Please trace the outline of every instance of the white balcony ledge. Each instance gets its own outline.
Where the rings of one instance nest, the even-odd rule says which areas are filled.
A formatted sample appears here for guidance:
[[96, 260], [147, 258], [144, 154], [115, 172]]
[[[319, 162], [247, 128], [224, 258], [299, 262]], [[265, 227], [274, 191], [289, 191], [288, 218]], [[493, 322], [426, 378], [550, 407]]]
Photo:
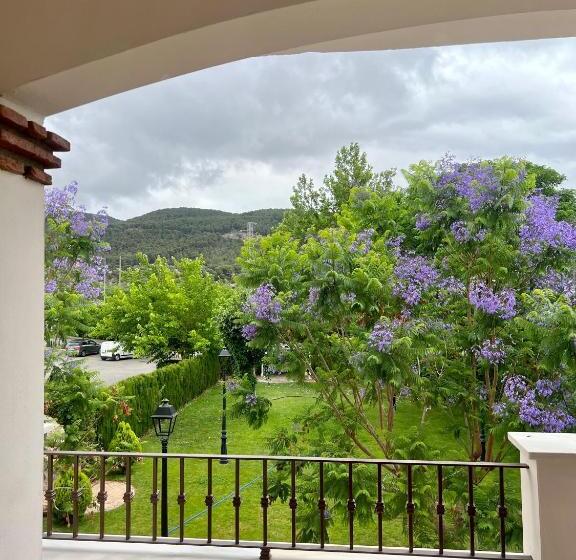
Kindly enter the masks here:
[[[155, 560], [165, 558], [177, 559], [182, 558], [197, 560], [258, 560], [260, 553], [259, 548], [210, 547], [206, 546], [159, 544], [104, 542], [95, 542], [64, 540], [43, 540], [43, 560]], [[273, 560], [374, 560], [375, 556], [371, 554], [326, 551], [280, 550], [271, 550], [271, 556]], [[430, 560], [430, 554], [422, 556], [415, 554], [405, 555], [396, 553], [377, 555], [380, 560], [400, 560], [404, 559], [419, 560]], [[511, 560], [525, 558], [525, 555], [511, 553], [507, 553], [507, 558]], [[496, 559], [500, 557], [500, 553], [482, 553], [484, 557], [488, 554]], [[453, 551], [445, 550], [445, 556], [450, 557]]]

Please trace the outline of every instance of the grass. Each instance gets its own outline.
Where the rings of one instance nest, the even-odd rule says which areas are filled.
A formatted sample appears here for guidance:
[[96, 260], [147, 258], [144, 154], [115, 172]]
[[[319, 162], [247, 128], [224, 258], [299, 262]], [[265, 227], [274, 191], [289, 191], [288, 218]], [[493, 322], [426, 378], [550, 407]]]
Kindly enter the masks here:
[[[260, 394], [274, 400], [268, 422], [258, 430], [250, 429], [244, 420], [228, 418], [228, 450], [230, 454], [269, 454], [267, 439], [281, 427], [290, 426], [293, 418], [315, 403], [315, 395], [309, 385], [288, 384], [261, 384], [258, 389]], [[220, 453], [221, 392], [218, 386], [207, 390], [203, 395], [180, 410], [175, 432], [170, 440], [170, 453]], [[262, 466], [260, 462], [242, 461], [240, 476], [242, 503], [240, 510], [240, 532], [242, 540], [260, 540], [262, 536], [262, 516], [260, 502], [262, 491]], [[207, 519], [204, 501], [207, 491], [207, 461], [185, 461], [185, 537], [206, 538]], [[222, 465], [213, 460], [213, 492], [216, 502], [213, 509], [213, 539], [234, 539], [234, 510], [232, 503], [234, 488], [234, 464]], [[152, 475], [152, 460], [145, 460], [132, 466], [132, 479], [135, 495], [132, 505], [132, 535], [150, 535], [152, 514], [150, 499]], [[430, 449], [438, 450], [441, 460], [465, 460], [464, 452], [456, 443], [449, 430], [446, 412], [439, 410], [428, 413], [424, 438]], [[288, 504], [277, 502], [269, 508], [269, 541], [290, 541], [290, 516]], [[179, 489], [179, 463], [172, 459], [169, 463], [169, 525], [172, 536], [179, 536], [179, 508], [177, 504]], [[394, 432], [401, 433], [421, 423], [421, 411], [419, 407], [407, 401], [399, 401]], [[384, 541], [386, 546], [405, 546], [406, 540], [402, 519], [385, 522]], [[105, 515], [106, 533], [123, 535], [125, 531], [125, 506], [113, 510]], [[355, 540], [358, 544], [375, 544], [377, 532], [375, 521], [356, 525]], [[345, 520], [335, 520], [330, 534], [332, 542], [347, 543], [348, 529]], [[97, 514], [84, 516], [79, 525], [82, 533], [99, 533], [99, 519]], [[143, 440], [143, 452], [159, 452], [159, 443], [153, 434], [148, 434]], [[517, 493], [518, 478], [515, 473], [509, 482]], [[69, 531], [66, 527], [58, 526], [54, 530]], [[113, 478], [123, 479], [122, 475], [114, 475]]]

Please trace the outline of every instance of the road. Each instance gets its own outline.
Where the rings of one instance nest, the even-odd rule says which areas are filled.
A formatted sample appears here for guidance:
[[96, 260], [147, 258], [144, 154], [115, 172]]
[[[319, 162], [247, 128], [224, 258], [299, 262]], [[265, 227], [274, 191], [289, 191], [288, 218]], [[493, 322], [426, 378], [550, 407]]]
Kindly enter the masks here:
[[99, 355], [92, 355], [81, 359], [84, 363], [87, 369], [98, 372], [100, 378], [105, 385], [112, 385], [124, 379], [137, 375], [154, 371], [156, 367], [154, 363], [149, 363], [145, 360], [141, 359], [125, 359], [118, 361], [102, 361]]

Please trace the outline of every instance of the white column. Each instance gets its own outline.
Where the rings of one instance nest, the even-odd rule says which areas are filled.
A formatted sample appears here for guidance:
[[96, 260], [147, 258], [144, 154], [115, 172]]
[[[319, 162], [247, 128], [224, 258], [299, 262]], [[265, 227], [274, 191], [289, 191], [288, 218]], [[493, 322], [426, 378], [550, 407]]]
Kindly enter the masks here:
[[524, 552], [531, 555], [534, 560], [574, 560], [576, 556], [576, 434], [526, 433], [508, 433], [509, 440], [520, 450], [520, 461], [529, 465], [529, 469], [523, 469], [521, 476], [522, 509]]
[[[43, 187], [20, 176], [0, 170], [0, 504], [0, 559], [41, 559], [43, 438], [43, 293], [44, 216]], [[0, 97], [0, 103], [9, 105], [40, 124], [42, 119]]]

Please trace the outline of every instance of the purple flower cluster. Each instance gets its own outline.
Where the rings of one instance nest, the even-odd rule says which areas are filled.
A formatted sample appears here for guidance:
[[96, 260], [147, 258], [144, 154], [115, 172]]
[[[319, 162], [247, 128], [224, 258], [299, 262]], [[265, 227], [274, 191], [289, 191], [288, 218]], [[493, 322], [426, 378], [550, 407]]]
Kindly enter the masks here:
[[576, 251], [576, 226], [565, 221], [556, 221], [556, 214], [558, 203], [558, 197], [549, 197], [539, 194], [528, 197], [528, 207], [525, 212], [524, 223], [521, 227], [519, 232], [521, 244], [521, 251], [527, 254], [540, 254], [548, 248]]
[[562, 387], [561, 380], [539, 379], [533, 388], [529, 386], [528, 381], [523, 376], [515, 375], [507, 378], [504, 387], [504, 396], [508, 401], [494, 406], [494, 413], [501, 416], [512, 407], [517, 408], [519, 419], [524, 423], [532, 427], [540, 429], [546, 432], [561, 432], [576, 426], [576, 419], [566, 410], [561, 397]]
[[502, 339], [497, 338], [493, 340], [487, 339], [479, 346], [473, 350], [476, 358], [485, 360], [491, 364], [498, 364], [503, 362], [506, 356], [506, 353]]
[[416, 228], [417, 229], [421, 231], [425, 230], [429, 228], [432, 222], [432, 220], [429, 215], [425, 214], [418, 214], [416, 218], [415, 226]]
[[257, 403], [257, 397], [255, 394], [251, 393], [245, 396], [245, 402], [248, 406], [252, 407], [256, 405]]
[[457, 242], [462, 243], [472, 241], [476, 241], [480, 242], [484, 240], [487, 233], [485, 229], [480, 229], [476, 234], [472, 234], [464, 221], [455, 221], [450, 227], [451, 232]]
[[372, 244], [372, 238], [375, 232], [371, 227], [370, 229], [366, 229], [359, 232], [355, 240], [350, 247], [350, 253], [359, 253], [365, 255], [370, 251]]
[[349, 292], [341, 294], [340, 298], [343, 303], [354, 303], [356, 300], [356, 294], [352, 292]]
[[281, 304], [275, 298], [275, 292], [273, 286], [267, 283], [263, 283], [249, 297], [244, 307], [244, 311], [248, 313], [253, 313], [256, 319], [276, 323], [280, 322]]
[[439, 276], [438, 272], [430, 262], [424, 256], [406, 255], [400, 255], [394, 269], [394, 273], [396, 277], [396, 281], [393, 287], [393, 293], [403, 299], [408, 305], [413, 306], [420, 302], [423, 292], [434, 285], [437, 281]]
[[309, 290], [307, 303], [305, 307], [306, 312], [310, 312], [317, 303], [319, 299], [320, 293], [320, 288], [316, 287], [311, 287]]
[[380, 352], [388, 353], [391, 347], [394, 339], [394, 334], [389, 324], [382, 322], [377, 322], [369, 336], [369, 345]]
[[229, 392], [233, 392], [239, 389], [240, 385], [237, 380], [231, 379], [233, 380], [228, 380], [226, 383], [226, 390]]
[[559, 272], [552, 269], [549, 269], [543, 276], [537, 279], [536, 284], [539, 288], [552, 290], [567, 297], [567, 298], [572, 305], [576, 305], [576, 277], [572, 274]]
[[389, 239], [386, 241], [386, 245], [392, 249], [394, 254], [398, 256], [401, 252], [400, 248], [403, 242], [404, 242], [405, 236], [403, 235], [399, 235]]
[[490, 315], [496, 315], [503, 319], [509, 319], [515, 316], [516, 312], [515, 308], [516, 304], [515, 292], [511, 289], [507, 288], [499, 292], [494, 291], [481, 280], [475, 279], [470, 286], [468, 296], [469, 302], [478, 309]]
[[441, 191], [452, 188], [457, 195], [467, 200], [470, 210], [475, 214], [498, 199], [502, 188], [501, 182], [492, 166], [485, 163], [479, 162], [457, 163], [453, 157], [447, 157], [440, 161], [436, 169], [439, 175], [436, 185]]
[[242, 335], [245, 340], [250, 341], [256, 338], [258, 330], [257, 326], [253, 324], [247, 324], [242, 327]]
[[465, 292], [465, 287], [464, 283], [453, 276], [449, 276], [440, 280], [437, 285], [440, 290], [445, 292], [450, 295], [463, 295]]

